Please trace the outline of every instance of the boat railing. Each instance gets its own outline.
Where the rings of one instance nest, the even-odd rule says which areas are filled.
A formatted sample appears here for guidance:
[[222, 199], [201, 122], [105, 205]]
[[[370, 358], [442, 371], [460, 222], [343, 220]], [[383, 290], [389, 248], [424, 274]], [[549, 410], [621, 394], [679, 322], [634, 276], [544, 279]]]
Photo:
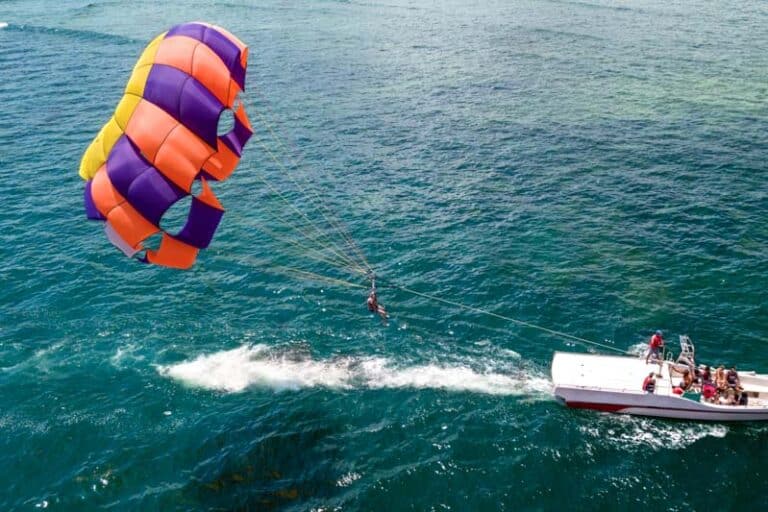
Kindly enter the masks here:
[[689, 336], [685, 335], [680, 335], [679, 339], [681, 350], [676, 362], [686, 364], [692, 367], [695, 366], [695, 349], [693, 344]]

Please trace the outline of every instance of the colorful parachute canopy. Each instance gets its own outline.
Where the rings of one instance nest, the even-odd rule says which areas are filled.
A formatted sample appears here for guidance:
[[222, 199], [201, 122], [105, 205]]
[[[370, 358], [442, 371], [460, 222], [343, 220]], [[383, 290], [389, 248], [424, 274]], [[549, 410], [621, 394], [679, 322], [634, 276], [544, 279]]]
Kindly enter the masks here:
[[[223, 215], [223, 208], [209, 187], [207, 180], [224, 180], [233, 172], [239, 161], [244, 146], [253, 133], [243, 105], [235, 106], [237, 95], [244, 89], [248, 50], [240, 40], [222, 28], [202, 23], [188, 23], [175, 26], [153, 40], [140, 56], [114, 114], [92, 142], [82, 157], [79, 173], [86, 182], [84, 194], [87, 218], [105, 221], [105, 231], [110, 241], [129, 256], [145, 250], [142, 261], [175, 268], [191, 268], [199, 251], [209, 245]], [[193, 196], [190, 211], [184, 226], [178, 233], [170, 234], [160, 228], [160, 220], [173, 204], [192, 193], [193, 181], [200, 179], [202, 192]], [[221, 114], [234, 110], [234, 128], [220, 137], [216, 132]], [[157, 250], [146, 248], [142, 242], [159, 233], [163, 234]]]

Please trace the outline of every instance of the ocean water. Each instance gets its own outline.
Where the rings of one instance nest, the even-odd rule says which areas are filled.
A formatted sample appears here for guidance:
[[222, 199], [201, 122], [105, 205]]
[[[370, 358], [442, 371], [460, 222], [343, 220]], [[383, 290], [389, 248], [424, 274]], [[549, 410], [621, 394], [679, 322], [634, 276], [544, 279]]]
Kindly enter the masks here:
[[[0, 510], [650, 510], [767, 509], [768, 427], [677, 422], [567, 410], [552, 399], [548, 365], [555, 350], [588, 350], [566, 340], [404, 291], [410, 289], [623, 349], [637, 348], [658, 328], [673, 345], [678, 334], [690, 334], [702, 359], [768, 372], [768, 52], [768, 5], [761, 1], [408, 1], [120, 2], [1, 0], [0, 5], [0, 436]], [[228, 28], [251, 47], [245, 103], [257, 132], [234, 176], [214, 189], [228, 210], [213, 243], [190, 272], [141, 265], [122, 256], [83, 214], [79, 157], [115, 107], [134, 63], [147, 41], [174, 24], [202, 19]], [[319, 260], [320, 241], [300, 234], [300, 210], [351, 256], [358, 254], [323, 222], [325, 214], [341, 220], [380, 278], [380, 298], [392, 315], [386, 326], [365, 311], [365, 281], [347, 265]]]

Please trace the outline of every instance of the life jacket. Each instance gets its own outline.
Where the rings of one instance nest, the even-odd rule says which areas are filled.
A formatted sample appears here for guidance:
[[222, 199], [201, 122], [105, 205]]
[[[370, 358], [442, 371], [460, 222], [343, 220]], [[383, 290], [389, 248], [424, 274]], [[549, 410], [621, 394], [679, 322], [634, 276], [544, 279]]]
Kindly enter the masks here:
[[647, 392], [649, 393], [653, 393], [655, 389], [655, 380], [651, 379], [650, 377], [646, 377], [643, 383], [642, 389]]

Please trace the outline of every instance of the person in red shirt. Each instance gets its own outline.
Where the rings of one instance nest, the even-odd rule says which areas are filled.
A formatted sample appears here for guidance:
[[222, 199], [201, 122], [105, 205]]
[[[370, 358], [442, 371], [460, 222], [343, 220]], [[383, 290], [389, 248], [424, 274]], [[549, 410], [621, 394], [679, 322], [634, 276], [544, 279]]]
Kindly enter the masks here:
[[648, 364], [650, 358], [652, 357], [656, 360], [661, 360], [660, 353], [664, 346], [664, 341], [662, 337], [662, 332], [659, 330], [652, 336], [649, 344], [649, 348], [648, 352], [646, 356], [646, 364]]
[[655, 389], [656, 382], [652, 371], [644, 380], [642, 386], [642, 390], [648, 393], [654, 393]]
[[702, 385], [702, 394], [707, 402], [714, 402], [717, 397], [717, 390], [710, 380], [706, 382], [706, 383]]

